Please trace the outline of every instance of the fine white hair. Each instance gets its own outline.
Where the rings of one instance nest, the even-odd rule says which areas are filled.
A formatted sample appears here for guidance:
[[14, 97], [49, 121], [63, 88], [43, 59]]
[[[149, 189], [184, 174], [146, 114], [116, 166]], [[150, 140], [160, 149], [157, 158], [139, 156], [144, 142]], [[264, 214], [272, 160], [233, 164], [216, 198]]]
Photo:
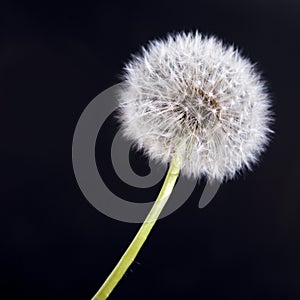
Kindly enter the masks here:
[[272, 119], [270, 108], [270, 99], [260, 75], [249, 60], [243, 57], [235, 47], [225, 44], [213, 36], [204, 36], [197, 32], [195, 33], [180, 33], [169, 35], [165, 39], [155, 40], [149, 43], [146, 48], [142, 48], [141, 54], [135, 55], [125, 67], [123, 86], [119, 93], [119, 100], [121, 127], [125, 136], [133, 141], [139, 149], [143, 149], [150, 159], [157, 160], [165, 164], [169, 163], [177, 151], [184, 149], [184, 156], [181, 171], [183, 175], [196, 178], [205, 177], [209, 180], [223, 181], [232, 178], [237, 173], [257, 162], [259, 154], [263, 151], [268, 143], [270, 130], [269, 126]]

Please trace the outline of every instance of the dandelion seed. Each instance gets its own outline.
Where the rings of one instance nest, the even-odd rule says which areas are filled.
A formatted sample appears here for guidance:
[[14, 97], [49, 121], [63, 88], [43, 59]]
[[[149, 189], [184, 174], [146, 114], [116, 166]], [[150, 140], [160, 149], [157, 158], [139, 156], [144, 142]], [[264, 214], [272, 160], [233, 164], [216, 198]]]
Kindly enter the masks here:
[[[270, 131], [269, 127], [271, 119], [269, 96], [266, 91], [265, 85], [249, 60], [241, 56], [237, 50], [230, 46], [226, 46], [219, 40], [214, 37], [204, 36], [196, 32], [187, 34], [183, 33], [170, 36], [163, 40], [158, 40], [142, 50], [142, 54], [135, 56], [126, 67], [124, 86], [120, 94], [120, 116], [124, 133], [128, 138], [135, 142], [139, 149], [143, 149], [151, 159], [155, 159], [166, 164], [170, 163], [180, 143], [184, 142], [189, 147], [185, 150], [181, 173], [190, 177], [200, 178], [205, 177], [209, 180], [217, 180], [221, 181], [232, 178], [239, 171], [257, 161], [260, 153], [266, 148]], [[147, 121], [147, 126], [143, 126], [144, 134], [137, 135], [136, 128]], [[241, 131], [236, 131], [241, 125], [247, 139], [240, 136]], [[208, 149], [198, 151], [199, 144], [208, 145]], [[168, 131], [168, 137], [157, 138], [160, 133]], [[236, 147], [243, 149], [240, 153], [229, 151]], [[151, 108], [144, 117], [143, 106]], [[223, 132], [227, 132], [232, 135], [232, 139], [227, 139]], [[151, 77], [149, 70], [161, 75]], [[193, 136], [197, 136], [200, 142], [192, 142]], [[162, 106], [167, 108], [164, 113], [160, 113]], [[147, 57], [146, 64], [142, 57]], [[207, 131], [206, 135], [200, 134]], [[212, 159], [218, 156], [218, 160]]]

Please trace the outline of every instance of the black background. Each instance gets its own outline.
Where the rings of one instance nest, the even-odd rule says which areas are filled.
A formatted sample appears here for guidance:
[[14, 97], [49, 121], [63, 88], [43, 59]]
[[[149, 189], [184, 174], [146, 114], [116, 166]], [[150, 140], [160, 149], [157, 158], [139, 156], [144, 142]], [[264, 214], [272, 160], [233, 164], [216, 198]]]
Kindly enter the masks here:
[[[277, 121], [272, 128], [277, 132], [268, 150], [262, 157], [260, 165], [251, 172], [223, 185], [212, 203], [202, 210], [196, 207], [205, 183], [200, 184], [185, 205], [167, 218], [159, 221], [137, 259], [112, 295], [112, 299], [300, 299], [300, 213], [299, 190], [299, 65], [300, 2], [296, 0], [217, 0], [197, 1], [126, 2], [24, 1], [0, 1], [0, 19], [1, 179], [1, 299], [90, 299], [100, 286], [133, 237], [140, 225], [120, 222], [106, 217], [91, 206], [81, 193], [73, 173], [71, 155], [72, 136], [79, 116], [88, 103], [103, 90], [119, 82], [123, 64], [147, 41], [178, 30], [194, 30], [215, 35], [242, 48], [245, 55], [255, 62], [268, 82]], [[117, 126], [111, 117], [97, 147], [97, 160], [101, 162]], [[138, 172], [148, 169], [141, 156], [132, 154], [132, 160]], [[143, 195], [143, 199], [153, 200], [159, 189], [159, 185]], [[118, 190], [118, 182], [108, 170], [106, 177]], [[141, 199], [138, 192], [132, 201]]]

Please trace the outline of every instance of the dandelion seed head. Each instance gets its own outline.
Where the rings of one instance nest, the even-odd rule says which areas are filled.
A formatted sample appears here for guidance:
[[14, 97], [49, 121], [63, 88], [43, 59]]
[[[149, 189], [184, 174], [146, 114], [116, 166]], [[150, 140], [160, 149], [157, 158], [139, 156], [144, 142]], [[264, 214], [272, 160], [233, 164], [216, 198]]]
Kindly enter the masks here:
[[175, 154], [184, 145], [184, 157], [181, 171], [183, 175], [196, 178], [205, 177], [209, 180], [216, 180], [223, 181], [234, 177], [236, 173], [246, 168], [250, 169], [253, 163], [257, 162], [259, 156], [265, 149], [269, 141], [271, 114], [269, 96], [260, 75], [248, 59], [243, 57], [237, 49], [232, 46], [225, 45], [222, 41], [212, 36], [204, 36], [197, 33], [181, 33], [170, 35], [165, 39], [151, 41], [143, 50], [141, 54], [133, 56], [132, 60], [126, 64], [123, 86], [119, 94], [120, 117], [122, 130], [126, 137], [134, 141], [137, 147], [144, 150], [150, 159], [154, 159], [166, 164], [170, 162]]

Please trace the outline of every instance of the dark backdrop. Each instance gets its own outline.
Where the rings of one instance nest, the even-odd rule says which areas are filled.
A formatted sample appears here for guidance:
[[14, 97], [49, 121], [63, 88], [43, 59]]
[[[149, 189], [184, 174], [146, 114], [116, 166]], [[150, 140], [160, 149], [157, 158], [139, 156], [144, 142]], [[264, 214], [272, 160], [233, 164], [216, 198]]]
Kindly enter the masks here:
[[[300, 223], [299, 180], [299, 56], [300, 2], [296, 0], [231, 0], [165, 1], [111, 2], [69, 1], [4, 1], [0, 5], [0, 12], [1, 186], [1, 253], [0, 260], [1, 280], [0, 299], [91, 299], [133, 237], [140, 225], [119, 222], [105, 216], [92, 207], [82, 194], [73, 175], [71, 155], [72, 137], [77, 120], [85, 107], [100, 92], [118, 82], [124, 62], [147, 41], [178, 30], [198, 30], [204, 33], [212, 33], [242, 48], [244, 54], [256, 62], [268, 82], [277, 121], [272, 128], [277, 132], [268, 150], [262, 157], [262, 162], [250, 172], [222, 186], [212, 203], [204, 209], [198, 209], [197, 204], [204, 185], [203, 181], [182, 208], [167, 218], [159, 221], [131, 269], [110, 297], [114, 299], [300, 299]], [[102, 162], [117, 125], [111, 117], [97, 147], [97, 160]], [[148, 168], [140, 154], [132, 154], [131, 160], [138, 173]], [[118, 182], [108, 169], [105, 176], [117, 190]], [[149, 192], [149, 201], [153, 199], [160, 188], [157, 186]], [[141, 199], [137, 191], [133, 201]]]

